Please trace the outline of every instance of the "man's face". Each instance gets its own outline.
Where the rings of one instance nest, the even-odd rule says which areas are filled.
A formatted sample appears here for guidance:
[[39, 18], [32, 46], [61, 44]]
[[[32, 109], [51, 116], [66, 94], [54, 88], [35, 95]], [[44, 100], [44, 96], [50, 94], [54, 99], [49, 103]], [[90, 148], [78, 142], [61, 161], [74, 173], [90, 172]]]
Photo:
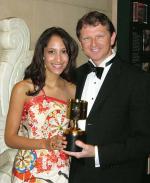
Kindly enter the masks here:
[[107, 27], [100, 24], [99, 24], [96, 26], [86, 25], [82, 27], [82, 28], [80, 32], [80, 40], [81, 46], [84, 52], [87, 57], [92, 59], [94, 63], [98, 66], [104, 59], [110, 55], [111, 55], [112, 51], [112, 45], [114, 44], [116, 36], [115, 31], [111, 36], [110, 33], [107, 29]]

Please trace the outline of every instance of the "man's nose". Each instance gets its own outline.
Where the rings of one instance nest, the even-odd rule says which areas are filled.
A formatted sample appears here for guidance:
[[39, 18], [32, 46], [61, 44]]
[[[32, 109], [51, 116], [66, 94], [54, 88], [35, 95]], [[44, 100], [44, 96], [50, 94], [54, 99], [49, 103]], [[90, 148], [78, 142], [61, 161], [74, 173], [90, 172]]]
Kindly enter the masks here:
[[91, 41], [91, 46], [94, 47], [96, 46], [96, 39], [94, 37]]

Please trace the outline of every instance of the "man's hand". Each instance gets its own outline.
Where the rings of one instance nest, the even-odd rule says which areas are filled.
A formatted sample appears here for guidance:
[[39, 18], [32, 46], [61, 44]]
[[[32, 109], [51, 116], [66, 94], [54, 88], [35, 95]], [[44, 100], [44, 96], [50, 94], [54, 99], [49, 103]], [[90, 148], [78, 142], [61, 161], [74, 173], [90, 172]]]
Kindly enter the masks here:
[[86, 144], [79, 140], [78, 140], [74, 143], [76, 143], [76, 145], [82, 148], [82, 151], [80, 152], [72, 152], [63, 150], [65, 153], [71, 156], [73, 156], [77, 158], [93, 157], [95, 157], [95, 147], [92, 145]]

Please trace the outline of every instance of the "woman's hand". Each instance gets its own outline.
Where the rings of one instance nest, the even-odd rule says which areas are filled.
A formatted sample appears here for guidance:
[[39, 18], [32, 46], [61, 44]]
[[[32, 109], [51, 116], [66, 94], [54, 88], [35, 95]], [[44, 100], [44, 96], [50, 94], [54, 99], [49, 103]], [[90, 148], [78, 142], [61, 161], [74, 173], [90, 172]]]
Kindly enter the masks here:
[[64, 136], [56, 135], [50, 138], [51, 139], [46, 139], [46, 149], [49, 150], [61, 150], [65, 148], [66, 148], [66, 143], [67, 145], [66, 138]]

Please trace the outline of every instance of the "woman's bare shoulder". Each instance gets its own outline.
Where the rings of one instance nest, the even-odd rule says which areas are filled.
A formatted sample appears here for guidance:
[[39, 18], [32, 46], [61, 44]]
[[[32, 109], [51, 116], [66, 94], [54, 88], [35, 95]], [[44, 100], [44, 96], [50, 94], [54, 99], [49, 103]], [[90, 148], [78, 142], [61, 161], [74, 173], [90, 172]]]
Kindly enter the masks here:
[[21, 94], [25, 93], [24, 94], [30, 90], [33, 90], [33, 85], [31, 80], [29, 78], [28, 80], [24, 80], [20, 81], [14, 85], [12, 92], [14, 92], [18, 94], [19, 94], [23, 93]]

